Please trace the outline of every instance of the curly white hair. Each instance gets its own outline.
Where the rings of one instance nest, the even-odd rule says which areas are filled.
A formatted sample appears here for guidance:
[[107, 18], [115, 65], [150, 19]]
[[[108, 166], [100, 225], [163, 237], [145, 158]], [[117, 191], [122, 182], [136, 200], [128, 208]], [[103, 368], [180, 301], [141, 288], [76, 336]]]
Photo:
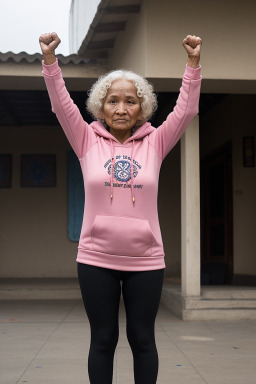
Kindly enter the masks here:
[[121, 69], [119, 70], [112, 71], [102, 76], [96, 81], [88, 92], [88, 98], [86, 102], [87, 109], [94, 119], [98, 119], [105, 123], [101, 118], [102, 114], [103, 106], [105, 98], [107, 94], [108, 89], [110, 88], [113, 81], [121, 79], [126, 79], [133, 82], [137, 90], [137, 95], [141, 100], [141, 106], [142, 112], [140, 115], [140, 120], [136, 122], [135, 128], [141, 125], [150, 119], [152, 115], [157, 109], [157, 99], [152, 86], [146, 79], [139, 75], [131, 71], [123, 70]]

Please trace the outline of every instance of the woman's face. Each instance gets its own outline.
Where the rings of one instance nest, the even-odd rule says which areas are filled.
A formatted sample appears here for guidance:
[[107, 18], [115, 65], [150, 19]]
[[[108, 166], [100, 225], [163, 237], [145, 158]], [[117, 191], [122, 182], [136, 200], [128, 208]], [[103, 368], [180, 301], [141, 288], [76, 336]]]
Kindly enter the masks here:
[[124, 79], [119, 79], [112, 82], [111, 86], [108, 91], [103, 105], [103, 117], [105, 121], [110, 128], [114, 130], [125, 131], [130, 131], [135, 125], [138, 119], [141, 112], [141, 106], [140, 99], [137, 95], [137, 89], [133, 83], [134, 82]]

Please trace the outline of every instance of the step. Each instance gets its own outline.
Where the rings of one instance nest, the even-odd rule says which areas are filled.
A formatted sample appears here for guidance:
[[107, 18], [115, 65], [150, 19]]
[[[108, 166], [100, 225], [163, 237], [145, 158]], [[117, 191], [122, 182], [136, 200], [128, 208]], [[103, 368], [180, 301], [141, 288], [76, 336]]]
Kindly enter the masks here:
[[239, 299], [241, 300], [233, 299], [214, 299], [196, 298], [198, 299], [190, 298], [184, 298], [184, 308], [187, 309], [233, 309], [231, 308], [240, 309], [246, 309], [250, 308], [252, 309], [256, 309], [256, 299]]
[[180, 318], [186, 321], [234, 320], [252, 320], [256, 319], [256, 287], [212, 286], [201, 286], [201, 295], [197, 297], [183, 297], [181, 293], [181, 284], [172, 284], [169, 282], [164, 282], [162, 293], [161, 302], [173, 313]]
[[60, 279], [50, 278], [37, 278], [33, 279], [0, 279], [0, 300], [49, 300], [76, 299], [80, 299], [81, 295], [78, 282], [76, 278], [58, 278]]
[[256, 287], [235, 287], [229, 286], [224, 288], [222, 287], [209, 287], [209, 285], [206, 289], [206, 287], [201, 287], [201, 296], [206, 299], [255, 299], [256, 301]]
[[228, 321], [251, 320], [256, 320], [256, 309], [235, 308], [237, 309], [216, 309], [182, 310], [182, 319], [185, 321]]

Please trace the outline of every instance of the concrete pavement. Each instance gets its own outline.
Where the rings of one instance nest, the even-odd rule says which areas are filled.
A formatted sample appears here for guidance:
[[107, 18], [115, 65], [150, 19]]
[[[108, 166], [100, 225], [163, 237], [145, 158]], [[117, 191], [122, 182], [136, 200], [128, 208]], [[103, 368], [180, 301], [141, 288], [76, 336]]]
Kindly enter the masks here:
[[[20, 300], [0, 301], [0, 384], [7, 384], [28, 383], [33, 384], [89, 384], [87, 369], [87, 359], [90, 341], [90, 327], [81, 300]], [[156, 323], [156, 340], [159, 358], [159, 365], [158, 384], [256, 384], [256, 321], [229, 321], [185, 322], [180, 320], [161, 304], [159, 310]], [[133, 384], [133, 363], [132, 354], [125, 334], [125, 313], [123, 303], [121, 300], [119, 321], [120, 327], [120, 335], [115, 355], [113, 383], [118, 384]]]

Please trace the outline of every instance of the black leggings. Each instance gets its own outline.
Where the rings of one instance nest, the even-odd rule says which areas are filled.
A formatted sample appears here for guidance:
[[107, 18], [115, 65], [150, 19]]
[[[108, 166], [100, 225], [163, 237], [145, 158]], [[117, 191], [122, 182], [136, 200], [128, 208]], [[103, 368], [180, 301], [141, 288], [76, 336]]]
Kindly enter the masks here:
[[[91, 384], [112, 384], [113, 372], [113, 363], [114, 355], [119, 336], [119, 329], [118, 318], [121, 288], [125, 307], [126, 317], [126, 329], [128, 341], [132, 350], [135, 384], [156, 384], [158, 369], [158, 355], [154, 335], [155, 319], [158, 311], [162, 289], [164, 273], [164, 269], [145, 271], [121, 271], [84, 264], [78, 262], [78, 276], [83, 300], [86, 312], [90, 323], [91, 333], [91, 341], [88, 359], [88, 371]], [[122, 279], [122, 285], [119, 283]]]

